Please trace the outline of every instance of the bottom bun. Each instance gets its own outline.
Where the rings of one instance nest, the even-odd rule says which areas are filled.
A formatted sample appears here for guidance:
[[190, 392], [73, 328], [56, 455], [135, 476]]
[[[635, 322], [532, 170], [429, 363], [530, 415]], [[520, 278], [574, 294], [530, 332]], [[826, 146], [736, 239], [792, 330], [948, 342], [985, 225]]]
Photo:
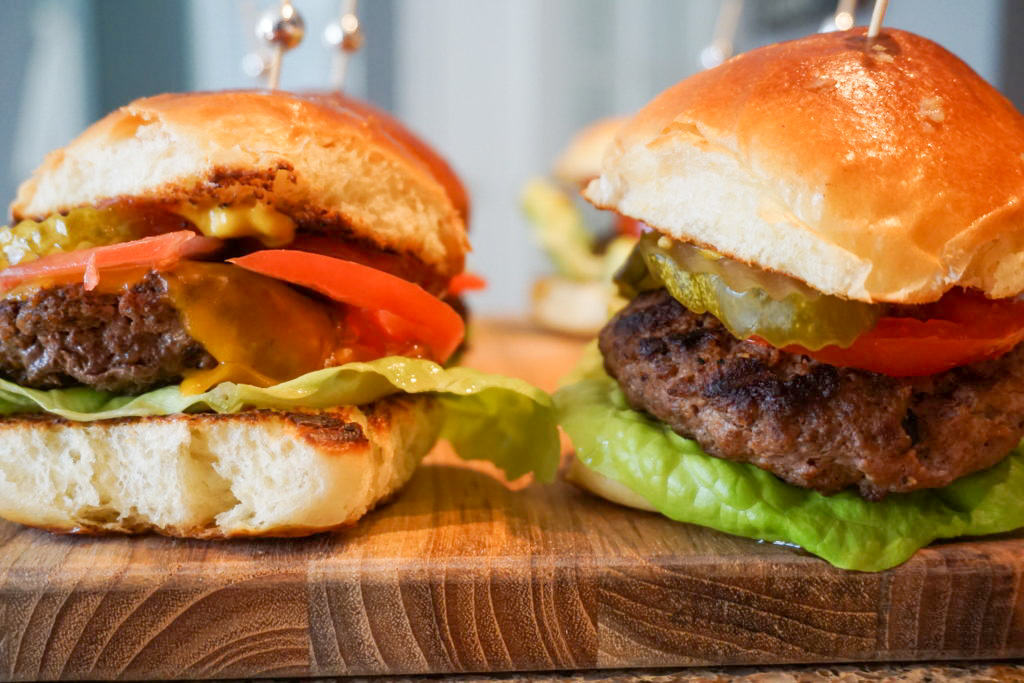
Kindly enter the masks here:
[[152, 532], [183, 537], [300, 536], [349, 525], [403, 485], [435, 442], [440, 426], [439, 404], [432, 397], [406, 395], [387, 398], [365, 406], [344, 406], [328, 410], [293, 412], [254, 410], [225, 415], [202, 413], [77, 423], [46, 415], [0, 417], [0, 515], [12, 521], [63, 533]]
[[570, 461], [568, 470], [565, 475], [567, 480], [579, 487], [607, 500], [622, 505], [646, 511], [656, 512], [655, 508], [646, 500], [621, 483], [592, 470], [579, 461], [578, 457], [573, 456]]

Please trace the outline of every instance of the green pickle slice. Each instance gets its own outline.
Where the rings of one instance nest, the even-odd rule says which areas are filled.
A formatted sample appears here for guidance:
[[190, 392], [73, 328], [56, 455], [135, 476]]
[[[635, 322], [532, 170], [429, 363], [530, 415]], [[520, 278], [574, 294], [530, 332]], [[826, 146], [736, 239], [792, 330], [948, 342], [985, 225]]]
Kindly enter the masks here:
[[137, 218], [115, 208], [100, 209], [85, 207], [71, 210], [67, 215], [55, 214], [40, 222], [24, 220], [12, 226], [0, 226], [0, 269], [33, 261], [46, 255], [129, 241], [144, 236], [144, 227]]
[[872, 328], [884, 312], [884, 307], [822, 294], [793, 279], [779, 274], [762, 271], [702, 249], [649, 233], [642, 238], [616, 277], [621, 293], [630, 298], [643, 291], [664, 287], [679, 302], [694, 313], [715, 315], [737, 339], [759, 336], [778, 348], [794, 344], [813, 350], [832, 345], [848, 348], [858, 336]]

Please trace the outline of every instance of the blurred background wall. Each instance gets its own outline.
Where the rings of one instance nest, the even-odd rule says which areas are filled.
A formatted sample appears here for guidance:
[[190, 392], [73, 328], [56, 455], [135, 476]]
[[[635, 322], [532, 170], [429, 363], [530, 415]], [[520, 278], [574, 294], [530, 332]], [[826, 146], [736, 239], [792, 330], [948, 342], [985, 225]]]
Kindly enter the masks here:
[[[524, 311], [531, 279], [547, 268], [543, 257], [529, 240], [517, 205], [520, 188], [529, 176], [543, 172], [574, 131], [596, 117], [635, 110], [662, 89], [700, 68], [699, 55], [710, 42], [721, 2], [712, 0], [362, 0], [359, 11], [366, 38], [364, 49], [353, 59], [347, 90], [395, 112], [449, 159], [468, 185], [473, 201], [471, 268], [489, 277], [492, 286], [473, 300], [474, 309], [496, 314]], [[0, 24], [0, 39], [5, 47], [0, 86], [0, 202], [9, 202], [18, 184], [52, 148], [63, 145], [96, 117], [139, 96], [179, 90], [255, 87], [261, 82], [242, 71], [242, 57], [261, 48], [252, 30], [260, 13], [277, 3], [268, 0], [2, 0], [7, 20]], [[1024, 107], [1024, 3], [1019, 0], [892, 0], [885, 24], [914, 31], [941, 42]], [[746, 0], [734, 42], [737, 52], [818, 30], [835, 9], [835, 0]], [[321, 40], [322, 29], [339, 13], [339, 0], [292, 0], [307, 22], [306, 39], [285, 58], [281, 86], [291, 89], [328, 87], [332, 53]], [[857, 23], [866, 23], [871, 2], [862, 0]]]

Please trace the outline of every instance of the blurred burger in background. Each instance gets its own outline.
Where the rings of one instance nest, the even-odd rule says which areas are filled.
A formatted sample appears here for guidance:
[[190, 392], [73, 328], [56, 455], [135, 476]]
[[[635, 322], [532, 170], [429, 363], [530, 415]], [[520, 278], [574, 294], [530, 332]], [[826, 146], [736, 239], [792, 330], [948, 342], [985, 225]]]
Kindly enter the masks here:
[[593, 336], [605, 324], [617, 293], [610, 279], [626, 258], [641, 233], [642, 223], [626, 216], [596, 211], [580, 197], [580, 190], [600, 174], [604, 151], [627, 118], [609, 117], [594, 122], [576, 135], [554, 163], [550, 179], [535, 178], [528, 183], [523, 194], [523, 207], [532, 228], [534, 238], [548, 255], [555, 272], [536, 281], [531, 295], [531, 316], [535, 322], [546, 329], [582, 336]]

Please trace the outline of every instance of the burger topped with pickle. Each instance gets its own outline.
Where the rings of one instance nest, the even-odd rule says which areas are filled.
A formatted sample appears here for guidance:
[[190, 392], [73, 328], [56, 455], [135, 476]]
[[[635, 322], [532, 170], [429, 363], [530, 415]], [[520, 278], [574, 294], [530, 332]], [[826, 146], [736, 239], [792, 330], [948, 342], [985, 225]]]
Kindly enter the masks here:
[[571, 476], [606, 497], [739, 535], [799, 545], [845, 568], [878, 569], [898, 563], [934, 538], [997, 532], [1024, 526], [1024, 463], [1015, 450], [1024, 434], [1024, 229], [1024, 116], [964, 63], [933, 42], [903, 31], [885, 30], [874, 40], [856, 28], [760, 48], [685, 80], [658, 96], [625, 125], [606, 152], [602, 175], [584, 190], [590, 202], [650, 225], [616, 279], [629, 302], [599, 333], [599, 354], [558, 397], [564, 425], [578, 449]]

